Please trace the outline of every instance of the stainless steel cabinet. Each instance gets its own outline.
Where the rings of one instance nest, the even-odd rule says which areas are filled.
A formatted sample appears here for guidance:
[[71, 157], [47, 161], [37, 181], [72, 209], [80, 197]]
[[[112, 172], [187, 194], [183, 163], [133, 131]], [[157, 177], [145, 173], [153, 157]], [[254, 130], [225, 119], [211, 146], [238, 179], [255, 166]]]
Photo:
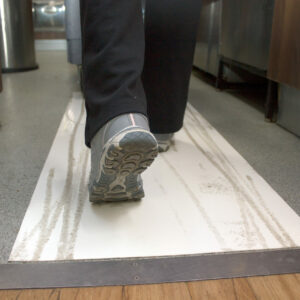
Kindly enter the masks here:
[[[218, 76], [219, 65], [220, 55], [220, 36], [222, 28], [221, 24], [222, 4], [222, 0], [202, 0], [202, 6], [199, 21], [197, 37], [194, 58], [193, 65], [198, 68], [216, 77]], [[224, 66], [222, 77], [226, 82], [243, 82], [246, 76], [242, 76], [241, 72], [238, 73], [230, 68], [226, 66]]]
[[218, 72], [219, 50], [219, 38], [221, 15], [221, 6], [222, 4], [220, 0], [202, 0], [202, 5], [198, 29], [197, 39], [195, 51], [194, 61], [194, 65], [203, 70], [207, 72], [216, 76]]
[[275, 0], [224, 0], [222, 10], [222, 28], [220, 50], [221, 55], [234, 61], [254, 67], [260, 70], [267, 70], [269, 58], [270, 42], [271, 38], [272, 22]]

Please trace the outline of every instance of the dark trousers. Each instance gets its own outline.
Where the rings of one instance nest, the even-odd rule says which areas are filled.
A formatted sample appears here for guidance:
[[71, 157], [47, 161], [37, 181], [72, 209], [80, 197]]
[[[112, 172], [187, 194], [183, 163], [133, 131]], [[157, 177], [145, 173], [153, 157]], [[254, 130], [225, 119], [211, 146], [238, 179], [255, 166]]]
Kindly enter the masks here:
[[82, 50], [82, 84], [86, 105], [87, 114], [86, 127], [86, 145], [90, 146], [91, 139], [104, 124], [118, 115], [128, 113], [141, 113], [148, 116], [150, 124], [150, 128], [153, 133], [167, 133], [176, 132], [182, 127], [187, 98], [189, 81], [192, 65], [198, 19], [200, 11], [200, 0], [146, 0], [146, 8], [145, 23], [143, 25], [141, 0], [81, 0]]

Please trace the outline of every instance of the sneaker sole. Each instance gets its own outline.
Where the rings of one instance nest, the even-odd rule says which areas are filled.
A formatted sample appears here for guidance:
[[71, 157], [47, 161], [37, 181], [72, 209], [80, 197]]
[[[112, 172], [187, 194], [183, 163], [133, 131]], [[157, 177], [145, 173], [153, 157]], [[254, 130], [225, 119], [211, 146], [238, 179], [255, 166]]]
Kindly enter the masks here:
[[155, 137], [147, 131], [142, 129], [131, 129], [131, 130], [123, 132], [113, 138], [105, 146], [101, 157], [99, 169], [99, 176], [93, 183], [90, 189], [90, 201], [96, 203], [139, 200], [144, 197], [142, 182], [139, 178], [139, 175], [151, 165], [158, 153], [157, 144]]

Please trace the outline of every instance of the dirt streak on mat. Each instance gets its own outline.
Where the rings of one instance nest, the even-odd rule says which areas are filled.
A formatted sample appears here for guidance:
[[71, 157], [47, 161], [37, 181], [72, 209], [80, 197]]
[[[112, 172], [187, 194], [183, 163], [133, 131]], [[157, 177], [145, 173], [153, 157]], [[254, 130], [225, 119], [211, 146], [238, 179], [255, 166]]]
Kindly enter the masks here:
[[164, 154], [161, 154], [161, 156], [166, 163], [176, 176], [185, 188], [188, 193], [193, 201], [195, 205], [205, 221], [209, 229], [212, 233], [222, 249], [222, 250], [226, 251], [231, 249], [227, 246], [225, 241], [214, 225], [212, 221], [198, 200], [198, 199], [183, 178], [166, 158]]
[[[249, 186], [243, 177], [235, 168], [224, 154], [219, 147], [212, 138], [207, 132], [205, 128], [198, 118], [194, 115], [190, 107], [188, 107], [188, 111], [193, 118], [197, 125], [197, 132], [201, 137], [201, 139], [207, 143], [215, 150], [214, 152], [218, 157], [222, 164], [218, 164], [209, 154], [204, 151], [196, 140], [194, 139], [186, 128], [185, 129], [188, 135], [196, 146], [224, 176], [232, 186], [241, 202], [247, 201], [246, 202], [255, 212], [268, 229], [275, 239], [283, 246], [295, 246], [296, 244], [279, 223], [264, 204], [261, 197], [261, 203], [266, 213], [278, 227], [280, 229], [279, 231], [283, 236], [283, 237], [276, 231], [278, 230], [272, 227], [272, 226], [261, 212], [255, 203], [251, 198], [249, 194], [242, 188], [242, 184], [238, 185], [235, 183], [240, 181]], [[227, 165], [228, 163], [235, 173], [231, 172]], [[247, 214], [249, 215], [249, 210], [247, 210]], [[263, 243], [266, 243], [265, 238]]]

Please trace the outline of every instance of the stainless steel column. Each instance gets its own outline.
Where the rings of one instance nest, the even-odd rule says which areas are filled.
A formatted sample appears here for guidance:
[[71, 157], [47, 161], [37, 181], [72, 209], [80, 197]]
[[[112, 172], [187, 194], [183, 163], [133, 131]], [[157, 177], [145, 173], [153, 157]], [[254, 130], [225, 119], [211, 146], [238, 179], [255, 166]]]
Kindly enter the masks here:
[[65, 0], [66, 10], [65, 19], [66, 17], [66, 35], [67, 41], [68, 57], [68, 61], [73, 64], [81, 65], [82, 61], [81, 29], [80, 10], [80, 0]]
[[277, 123], [288, 130], [300, 137], [300, 124], [299, 120], [300, 112], [300, 90], [297, 89], [284, 84], [280, 84], [279, 89], [279, 97], [278, 102], [279, 108], [278, 112]]
[[32, 0], [0, 0], [1, 31], [0, 32], [0, 47], [1, 63], [3, 72], [11, 72], [29, 70], [38, 68], [37, 67], [35, 56], [32, 11]]

